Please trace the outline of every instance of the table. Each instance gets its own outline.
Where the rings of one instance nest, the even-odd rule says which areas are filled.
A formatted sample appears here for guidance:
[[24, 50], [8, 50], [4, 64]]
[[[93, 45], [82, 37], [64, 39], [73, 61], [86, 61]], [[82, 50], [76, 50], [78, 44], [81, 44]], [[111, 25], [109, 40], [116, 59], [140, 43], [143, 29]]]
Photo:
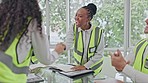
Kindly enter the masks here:
[[94, 80], [94, 83], [123, 83], [125, 82], [112, 78], [107, 78], [103, 80]]
[[41, 72], [39, 72], [35, 75], [39, 76], [44, 79], [44, 83], [74, 83], [76, 81], [83, 79], [84, 82], [82, 83], [94, 83], [93, 76], [92, 74], [88, 74], [80, 76], [74, 78], [70, 78], [61, 74], [58, 72], [53, 71], [48, 68], [43, 68], [39, 71]]
[[[80, 76], [77, 78], [72, 79], [74, 78], [70, 78], [61, 74], [57, 72], [54, 72], [48, 68], [43, 68], [40, 70], [41, 71], [36, 74], [37, 75], [43, 78], [44, 80], [44, 82], [42, 83], [74, 83], [76, 80], [83, 79], [86, 81], [82, 83], [125, 83], [121, 81], [114, 78], [106, 77], [108, 78], [102, 79], [94, 79], [93, 75], [91, 75], [93, 74]], [[78, 83], [77, 81], [76, 83]]]

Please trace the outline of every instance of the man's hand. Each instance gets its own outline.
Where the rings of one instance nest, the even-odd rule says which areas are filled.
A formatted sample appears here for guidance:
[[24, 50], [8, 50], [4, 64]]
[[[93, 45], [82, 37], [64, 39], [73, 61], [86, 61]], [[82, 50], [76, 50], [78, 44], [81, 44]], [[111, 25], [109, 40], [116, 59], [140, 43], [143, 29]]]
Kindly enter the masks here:
[[122, 71], [123, 70], [127, 63], [128, 63], [130, 62], [126, 62], [121, 53], [120, 50], [118, 50], [113, 54], [109, 54], [111, 55], [111, 59], [112, 65], [113, 66], [117, 69], [115, 70]]

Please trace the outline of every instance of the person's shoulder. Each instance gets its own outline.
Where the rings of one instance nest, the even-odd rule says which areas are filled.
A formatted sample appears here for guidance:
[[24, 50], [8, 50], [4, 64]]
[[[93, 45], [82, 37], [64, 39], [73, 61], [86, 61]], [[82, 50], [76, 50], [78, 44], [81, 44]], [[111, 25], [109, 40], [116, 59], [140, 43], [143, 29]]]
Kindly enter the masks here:
[[32, 24], [37, 23], [37, 19], [33, 18], [35, 19], [31, 19], [30, 23]]
[[146, 41], [146, 38], [144, 38], [138, 41], [139, 42]]
[[37, 20], [35, 19], [31, 19], [29, 23], [28, 30], [32, 32], [36, 31], [37, 24]]
[[143, 42], [147, 41], [148, 42], [146, 38], [144, 38], [140, 40], [136, 43], [136, 45]]

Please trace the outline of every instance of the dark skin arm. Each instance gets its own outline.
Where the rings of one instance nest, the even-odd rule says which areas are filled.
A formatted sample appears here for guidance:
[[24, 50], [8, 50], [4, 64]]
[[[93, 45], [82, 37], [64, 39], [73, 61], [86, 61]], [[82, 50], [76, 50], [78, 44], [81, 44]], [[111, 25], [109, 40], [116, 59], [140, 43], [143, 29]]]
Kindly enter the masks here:
[[115, 53], [111, 54], [110, 53], [111, 57], [112, 66], [114, 66], [116, 70], [121, 71], [125, 68], [124, 67], [130, 62], [126, 62], [122, 55], [121, 51], [119, 50], [118, 49]]
[[86, 70], [86, 67], [81, 65], [78, 65], [71, 68], [72, 69], [76, 71], [81, 70]]

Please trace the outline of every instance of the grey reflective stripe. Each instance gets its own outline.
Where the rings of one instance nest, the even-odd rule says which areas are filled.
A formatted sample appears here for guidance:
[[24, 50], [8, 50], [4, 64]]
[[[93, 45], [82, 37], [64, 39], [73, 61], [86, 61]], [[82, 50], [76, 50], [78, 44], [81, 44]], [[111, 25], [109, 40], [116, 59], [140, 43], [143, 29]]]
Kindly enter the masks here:
[[[138, 66], [142, 66], [141, 67], [140, 71], [142, 71], [143, 67], [143, 64], [145, 68], [145, 66], [143, 62], [143, 55], [145, 51], [147, 46], [148, 46], [148, 44], [145, 45], [145, 43], [147, 43], [145, 39], [141, 40], [137, 45], [139, 46], [136, 47], [135, 58], [139, 58], [138, 59], [140, 58], [136, 56], [139, 56], [138, 53], [140, 50], [142, 48], [143, 48], [143, 54], [142, 52], [141, 57], [141, 65]], [[144, 48], [142, 47], [143, 46], [144, 46]]]
[[100, 38], [99, 35], [99, 29], [100, 28], [96, 27], [95, 34], [95, 39], [94, 43], [95, 45], [96, 46], [98, 42], [98, 38]]
[[12, 57], [8, 55], [7, 55], [0, 51], [0, 62], [1, 62], [6, 65], [9, 69], [11, 69], [13, 73], [18, 74], [27, 74], [29, 71], [29, 67], [25, 66], [27, 67], [17, 67], [14, 63], [13, 65]]
[[[76, 40], [75, 45], [74, 49], [75, 47], [75, 51], [78, 55], [82, 56], [84, 54], [78, 50], [77, 49], [78, 44], [79, 34], [82, 34], [82, 38], [84, 37], [83, 36], [82, 32], [78, 32], [78, 27], [76, 30]], [[82, 39], [82, 43], [83, 43], [83, 39]], [[83, 45], [83, 46], [84, 46], [85, 45]]]
[[97, 64], [90, 69], [95, 70], [100, 67], [103, 63], [103, 61], [101, 61], [101, 62]]
[[[103, 30], [100, 30], [100, 28], [96, 27], [96, 30], [95, 30], [95, 40], [94, 42], [96, 47], [96, 50], [97, 50], [98, 45], [100, 44], [100, 41], [101, 41], [101, 36], [103, 32]], [[100, 40], [98, 41], [98, 40]], [[99, 34], [100, 34], [100, 35]], [[100, 36], [100, 37], [99, 37]], [[95, 54], [95, 53], [94, 54]]]
[[[143, 44], [144, 44], [146, 40], [143, 41], [142, 39], [139, 43], [140, 43], [138, 46], [137, 45], [135, 56], [136, 54], [135, 58], [136, 57], [138, 52]], [[141, 42], [141, 41], [142, 41], [143, 42]]]
[[[75, 45], [74, 49], [75, 53], [78, 53], [76, 54], [80, 56], [83, 57], [83, 52], [81, 52], [78, 50], [77, 49], [78, 47], [76, 46], [80, 45], [78, 43], [79, 36], [80, 37], [79, 34], [82, 34], [81, 36], [82, 36], [81, 38], [83, 38], [83, 34], [81, 33], [83, 32], [78, 32], [78, 28], [76, 28], [76, 36]], [[78, 64], [82, 64], [82, 57], [81, 59], [79, 62], [75, 57], [76, 64], [77, 63]], [[83, 46], [84, 46], [83, 39], [82, 39]], [[83, 49], [84, 51], [84, 48]]]
[[[100, 28], [97, 27], [96, 33], [97, 35], [96, 35], [98, 39], [97, 39], [98, 42], [96, 42], [96, 45], [98, 46], [100, 44], [100, 41], [101, 41], [101, 36], [102, 36], [103, 30], [102, 29], [100, 30]], [[100, 31], [100, 35], [99, 35], [99, 33], [97, 34], [97, 31], [99, 32]], [[98, 40], [99, 39], [99, 41]], [[98, 36], [97, 35], [98, 35]], [[100, 36], [100, 37], [99, 37]]]
[[[95, 52], [96, 52], [97, 49], [99, 44], [100, 44], [100, 41], [101, 41], [101, 36], [103, 32], [103, 30], [98, 27], [95, 28], [95, 37], [94, 37], [94, 43], [95, 45], [94, 45], [96, 47]], [[95, 55], [95, 53], [91, 56], [88, 58], [88, 60]], [[90, 44], [90, 40], [89, 40], [89, 44]], [[91, 52], [91, 51], [88, 51]], [[92, 34], [92, 32], [91, 33]], [[100, 35], [99, 35], [100, 34]], [[100, 36], [100, 37], [99, 36]], [[99, 40], [99, 41], [98, 40]], [[88, 50], [89, 50], [89, 49]]]
[[[78, 32], [78, 28], [75, 27], [75, 24], [73, 28], [74, 28], [73, 31], [74, 29], [75, 39], [75, 44], [74, 48], [75, 48], [74, 50], [78, 50], [76, 48], [77, 48], [78, 41], [77, 43], [77, 41], [79, 36]], [[75, 30], [75, 28], [76, 28], [76, 29]]]
[[75, 58], [74, 58], [76, 63], [78, 64], [82, 64]]

